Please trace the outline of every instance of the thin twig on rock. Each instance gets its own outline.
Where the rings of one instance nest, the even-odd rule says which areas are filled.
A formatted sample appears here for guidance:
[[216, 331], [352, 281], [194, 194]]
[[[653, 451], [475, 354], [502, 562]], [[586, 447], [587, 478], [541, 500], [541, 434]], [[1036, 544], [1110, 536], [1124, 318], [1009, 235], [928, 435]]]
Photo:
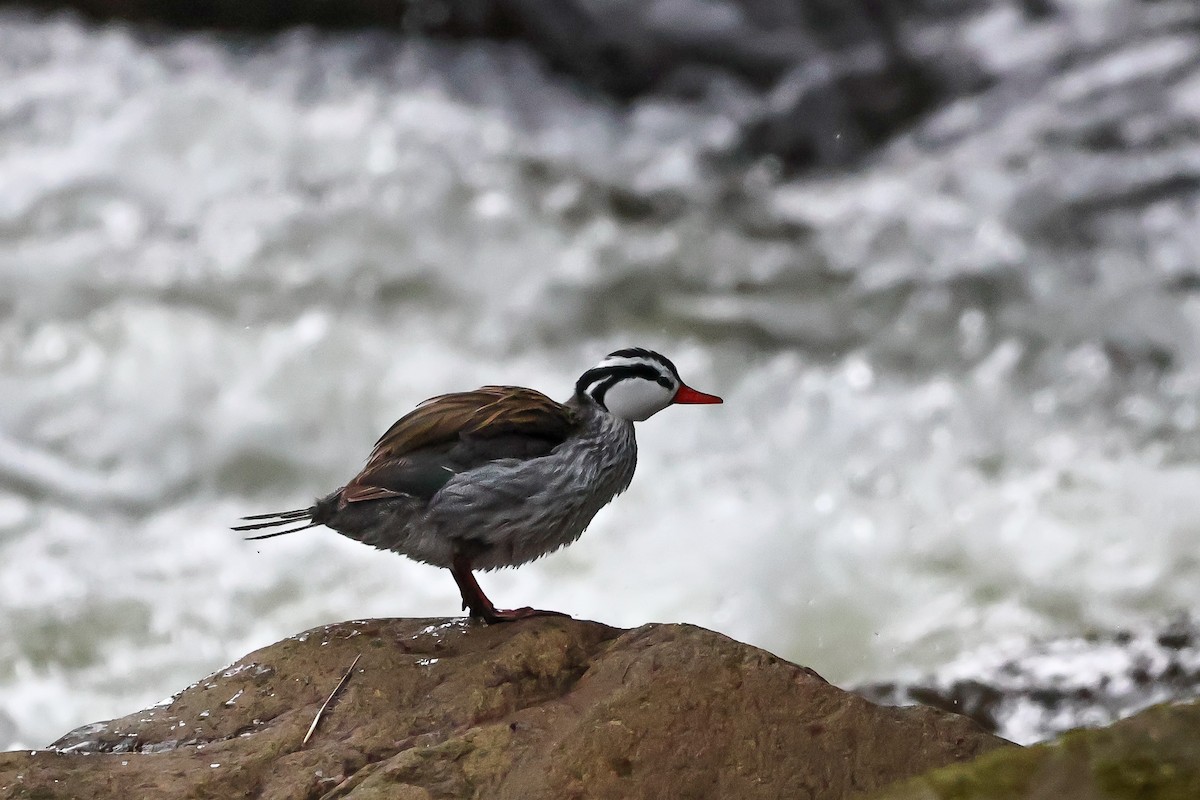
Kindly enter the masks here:
[[307, 745], [327, 708], [347, 683], [356, 665], [361, 657], [361, 652], [355, 658], [331, 693], [321, 706], [315, 716], [309, 728], [302, 741], [302, 746]]

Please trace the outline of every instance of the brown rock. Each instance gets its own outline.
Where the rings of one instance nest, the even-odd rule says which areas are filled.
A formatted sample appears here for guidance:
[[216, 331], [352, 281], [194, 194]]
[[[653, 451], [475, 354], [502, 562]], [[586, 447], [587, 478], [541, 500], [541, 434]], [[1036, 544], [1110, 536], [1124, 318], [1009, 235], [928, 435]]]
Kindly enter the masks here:
[[[813, 672], [701, 628], [656, 624], [627, 632], [590, 622], [548, 617], [491, 627], [454, 620], [372, 620], [327, 626], [264, 648], [178, 694], [170, 704], [72, 732], [55, 744], [56, 750], [0, 754], [0, 796], [56, 798], [353, 798], [681, 798], [842, 798], [1006, 745], [962, 717], [925, 708], [884, 708], [832, 686]], [[306, 746], [301, 744], [315, 714], [357, 655], [360, 659]]]

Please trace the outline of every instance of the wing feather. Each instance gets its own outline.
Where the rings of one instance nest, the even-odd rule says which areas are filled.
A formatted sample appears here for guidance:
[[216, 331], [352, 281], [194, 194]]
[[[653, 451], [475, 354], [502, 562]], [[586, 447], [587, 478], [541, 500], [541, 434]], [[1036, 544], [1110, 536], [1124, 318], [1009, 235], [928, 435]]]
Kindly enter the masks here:
[[341, 503], [380, 499], [407, 494], [427, 499], [457, 473], [497, 458], [542, 456], [566, 439], [579, 420], [573, 410], [536, 391], [520, 387], [486, 386], [473, 391], [449, 394], [431, 398], [393, 424], [378, 440], [363, 470], [342, 490]]

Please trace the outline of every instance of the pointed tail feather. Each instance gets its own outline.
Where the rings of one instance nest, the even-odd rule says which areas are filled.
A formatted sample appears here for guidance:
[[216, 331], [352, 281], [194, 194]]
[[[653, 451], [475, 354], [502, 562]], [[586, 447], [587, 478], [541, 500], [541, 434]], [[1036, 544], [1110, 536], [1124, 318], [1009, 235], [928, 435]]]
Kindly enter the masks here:
[[282, 512], [277, 512], [246, 516], [240, 519], [247, 521], [255, 520], [284, 519], [300, 518], [312, 515], [313, 507], [298, 509]]
[[[250, 541], [267, 539], [304, 530], [309, 528], [317, 526], [322, 523], [313, 522], [295, 528], [263, 534], [245, 537], [245, 541]], [[256, 528], [250, 527], [244, 527], [240, 528], [236, 528], [233, 530], [250, 530]]]
[[256, 540], [269, 538], [299, 531], [322, 524], [314, 519], [317, 507], [287, 511], [255, 515], [245, 517], [241, 519], [252, 524], [233, 526], [232, 530], [242, 532], [278, 527], [300, 523], [308, 523], [293, 528], [260, 535], [246, 537], [246, 540]]

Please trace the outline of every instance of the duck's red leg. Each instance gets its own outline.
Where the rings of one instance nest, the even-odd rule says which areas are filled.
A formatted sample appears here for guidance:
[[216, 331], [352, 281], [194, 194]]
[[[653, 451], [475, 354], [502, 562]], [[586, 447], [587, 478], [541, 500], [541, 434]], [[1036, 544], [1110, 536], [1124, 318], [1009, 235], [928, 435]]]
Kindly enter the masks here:
[[450, 569], [462, 596], [464, 609], [468, 610], [470, 617], [478, 618], [489, 624], [526, 618], [536, 616], [566, 616], [559, 612], [539, 610], [528, 607], [508, 610], [497, 610], [484, 593], [473, 576], [470, 560], [464, 556], [456, 555]]

